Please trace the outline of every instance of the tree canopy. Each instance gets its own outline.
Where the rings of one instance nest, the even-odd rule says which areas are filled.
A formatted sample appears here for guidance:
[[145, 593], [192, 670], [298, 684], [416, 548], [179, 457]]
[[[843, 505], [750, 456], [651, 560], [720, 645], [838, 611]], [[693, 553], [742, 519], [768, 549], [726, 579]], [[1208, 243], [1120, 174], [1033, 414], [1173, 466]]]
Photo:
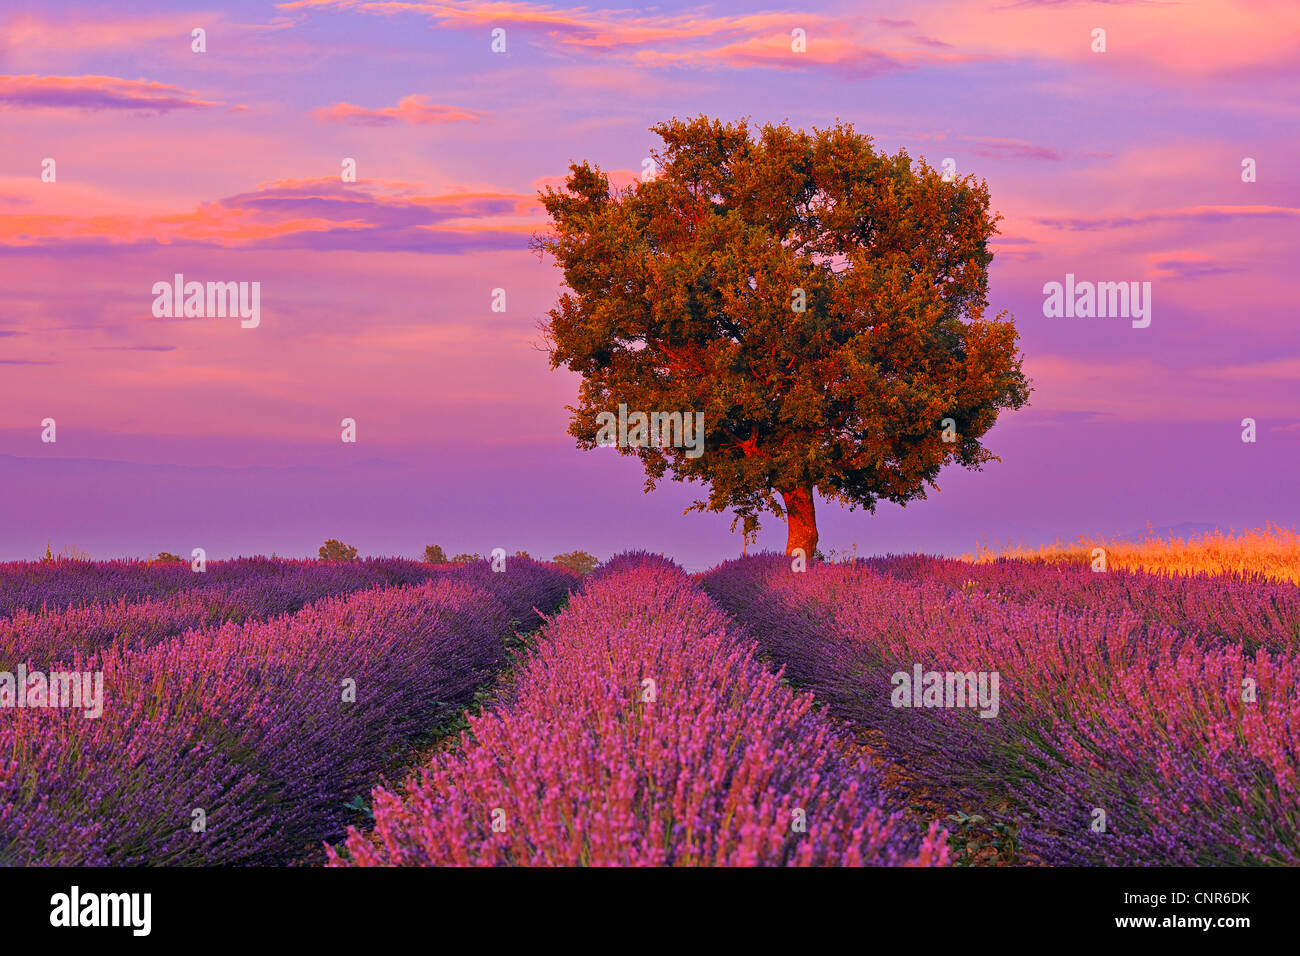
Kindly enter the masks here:
[[994, 457], [981, 443], [1001, 409], [1025, 405], [1030, 389], [1020, 367], [1015, 326], [1005, 313], [987, 318], [989, 240], [997, 231], [987, 186], [973, 177], [949, 178], [903, 152], [886, 156], [847, 123], [809, 133], [781, 124], [752, 129], [745, 121], [728, 124], [702, 117], [655, 125], [664, 147], [652, 153], [657, 173], [622, 189], [611, 188], [609, 176], [587, 162], [572, 164], [563, 189], [545, 188], [540, 197], [555, 229], [533, 242], [561, 266], [567, 286], [548, 315], [551, 367], [567, 367], [583, 377], [569, 428], [581, 448], [596, 447], [598, 413], [618, 410], [704, 412], [705, 453], [694, 458], [679, 447], [620, 447], [620, 453], [640, 456], [649, 492], [662, 477], [707, 484], [708, 496], [693, 509], [733, 512], [751, 534], [762, 511], [790, 517], [787, 550], [817, 548], [813, 492], [855, 508], [923, 498], [946, 462], [977, 469]]
[[318, 550], [319, 559], [323, 561], [352, 561], [358, 559], [358, 549], [344, 543], [337, 539], [328, 539]]
[[553, 557], [553, 562], [570, 569], [581, 575], [586, 575], [595, 569], [599, 562], [593, 555], [581, 550], [558, 554]]

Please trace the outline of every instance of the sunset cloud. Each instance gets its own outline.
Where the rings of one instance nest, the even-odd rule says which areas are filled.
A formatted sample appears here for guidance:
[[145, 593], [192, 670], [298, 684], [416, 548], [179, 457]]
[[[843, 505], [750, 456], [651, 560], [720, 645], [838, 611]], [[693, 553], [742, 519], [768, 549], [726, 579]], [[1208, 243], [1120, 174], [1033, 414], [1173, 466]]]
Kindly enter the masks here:
[[[72, 53], [83, 54], [107, 51], [133, 50], [160, 42], [173, 43], [188, 51], [195, 13], [126, 15], [93, 18], [60, 16], [56, 19], [45, 19], [30, 15], [15, 16], [0, 25], [0, 42], [7, 54], [42, 54], [47, 56]], [[202, 21], [210, 26], [220, 19], [217, 14], [205, 13]]]
[[100, 351], [134, 351], [157, 352], [168, 352], [177, 350], [177, 346], [173, 345], [131, 345], [127, 346], [97, 346], [93, 349]]
[[417, 126], [479, 121], [484, 114], [463, 108], [428, 103], [426, 95], [412, 94], [401, 99], [396, 107], [371, 109], [343, 102], [315, 110], [312, 115], [320, 122], [330, 122], [361, 126], [379, 126], [408, 125]]
[[1080, 216], [1068, 217], [1035, 217], [1033, 221], [1045, 226], [1071, 231], [1090, 231], [1142, 226], [1155, 223], [1178, 222], [1208, 224], [1236, 219], [1281, 219], [1300, 218], [1300, 208], [1262, 205], [1205, 205], [1171, 209], [1142, 211], [1127, 215]]
[[194, 93], [169, 84], [97, 75], [68, 76], [0, 75], [0, 107], [35, 109], [127, 110], [162, 113], [184, 109], [203, 109], [221, 106], [219, 102], [201, 99]]
[[1153, 253], [1146, 258], [1151, 267], [1151, 278], [1156, 279], [1196, 279], [1246, 271], [1242, 266], [1226, 263], [1222, 257], [1212, 257], [1206, 254], [1192, 251], [1186, 251], [1175, 253]]
[[284, 70], [287, 64], [322, 57], [322, 47], [291, 35], [296, 22], [289, 16], [277, 16], [267, 23], [231, 23], [230, 13], [212, 9], [140, 12], [100, 4], [101, 10], [54, 10], [51, 4], [41, 15], [21, 14], [0, 20], [0, 61], [16, 72], [19, 68], [56, 70], [62, 65], [109, 57], [117, 73], [124, 59], [150, 71], [193, 65], [193, 29], [203, 27], [215, 58], [205, 64], [211, 70], [243, 69], [256, 62], [260, 69]]
[[87, 243], [108, 246], [128, 244], [183, 244], [235, 248], [346, 250], [375, 252], [400, 251], [439, 254], [526, 248], [529, 237], [541, 226], [536, 196], [514, 193], [454, 193], [418, 196], [374, 182], [343, 183], [336, 179], [276, 181], [184, 212], [150, 216], [108, 214], [86, 217], [24, 214], [0, 217], [0, 249], [85, 248]]
[[1001, 159], [1058, 160], [1062, 158], [1058, 150], [1050, 147], [1035, 145], [1022, 140], [966, 136], [965, 141], [973, 144], [971, 152], [975, 155], [987, 158]]
[[[991, 58], [986, 55], [936, 52], [952, 45], [933, 37], [894, 38], [886, 49], [872, 21], [859, 16], [836, 16], [778, 9], [708, 17], [697, 10], [649, 14], [623, 10], [559, 7], [516, 0], [449, 0], [445, 2], [370, 2], [366, 0], [291, 0], [277, 6], [286, 11], [336, 10], [391, 17], [400, 14], [422, 15], [438, 27], [469, 29], [504, 26], [547, 40], [560, 49], [576, 54], [615, 55], [643, 67], [749, 68], [754, 67], [783, 70], [829, 69], [837, 74], [865, 77], [932, 64], [941, 65]], [[792, 48], [792, 29], [802, 29], [807, 47], [797, 54]], [[912, 21], [879, 20], [886, 26], [908, 26]]]
[[[646, 64], [808, 69], [822, 67], [868, 76], [890, 70], [1004, 60], [1051, 60], [1095, 68], [1099, 63], [1089, 44], [1096, 17], [1094, 4], [1046, 2], [975, 4], [961, 0], [942, 0], [919, 7], [915, 19], [871, 17], [861, 13], [821, 14], [801, 8], [709, 15], [700, 7], [660, 12], [555, 5], [518, 0], [440, 0], [436, 3], [375, 0], [288, 0], [277, 7], [292, 14], [333, 10], [387, 17], [422, 16], [437, 28], [475, 29], [507, 26], [567, 51], [614, 54]], [[1300, 11], [1291, 0], [1260, 0], [1248, 9], [1233, 0], [1209, 0], [1196, 4], [1123, 1], [1104, 4], [1112, 44], [1104, 64], [1105, 70], [1181, 75], [1285, 63], [1300, 51]], [[809, 45], [802, 61], [792, 62], [789, 40], [793, 26], [806, 30]], [[859, 51], [856, 64], [842, 49], [847, 46]]]

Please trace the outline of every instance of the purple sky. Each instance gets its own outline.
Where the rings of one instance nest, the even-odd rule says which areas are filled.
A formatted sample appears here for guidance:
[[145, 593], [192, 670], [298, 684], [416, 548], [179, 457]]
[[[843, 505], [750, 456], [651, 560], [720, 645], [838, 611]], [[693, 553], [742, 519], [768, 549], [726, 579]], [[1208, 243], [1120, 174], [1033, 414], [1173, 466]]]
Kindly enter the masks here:
[[[818, 502], [823, 550], [971, 552], [980, 543], [1030, 543], [1196, 522], [1238, 527], [1299, 521], [1300, 345], [1290, 283], [1300, 229], [1300, 179], [1293, 150], [1300, 104], [1300, 8], [1294, 3], [834, 3], [741, 10], [739, 4], [662, 4], [650, 12], [514, 2], [380, 3], [310, 0], [294, 3], [68, 5], [6, 3], [0, 21], [0, 559], [28, 558], [72, 545], [97, 557], [173, 552], [313, 554], [324, 537], [341, 537], [369, 554], [415, 554], [432, 541], [453, 552], [656, 549], [697, 568], [740, 552], [727, 515], [681, 515], [697, 490], [670, 483], [645, 496], [639, 464], [605, 451], [577, 452], [564, 430], [577, 379], [549, 369], [536, 326], [560, 289], [559, 270], [525, 248], [544, 220], [534, 194], [585, 158], [627, 182], [655, 144], [651, 123], [700, 114], [813, 127], [847, 120], [887, 149], [986, 178], [1003, 221], [991, 273], [990, 306], [1014, 313], [1034, 390], [1030, 408], [1005, 417], [986, 442], [1003, 460], [980, 473], [946, 470], [929, 499], [868, 514]], [[237, 318], [154, 318], [152, 286], [178, 273], [190, 279], [261, 282], [261, 326], [243, 330]], [[1152, 282], [1153, 320], [1044, 318], [1042, 286], [1069, 273], [1081, 280]], [[785, 524], [768, 516], [759, 547], [782, 547]], [[341, 418], [358, 420], [358, 444], [339, 442]], [[344, 157], [357, 160], [358, 183], [339, 181]], [[1257, 420], [1258, 442], [1240, 441], [1244, 417]], [[57, 443], [41, 442], [42, 419], [57, 420]], [[492, 289], [507, 289], [506, 313], [491, 312]], [[206, 53], [191, 52], [193, 28], [206, 30]], [[1244, 158], [1256, 160], [1257, 182], [1242, 182]], [[1094, 28], [1106, 30], [1106, 52], [1092, 52]], [[506, 53], [491, 52], [495, 28], [505, 30]], [[806, 32], [806, 53], [790, 49], [794, 29]], [[42, 182], [43, 159], [56, 160], [55, 182]]]

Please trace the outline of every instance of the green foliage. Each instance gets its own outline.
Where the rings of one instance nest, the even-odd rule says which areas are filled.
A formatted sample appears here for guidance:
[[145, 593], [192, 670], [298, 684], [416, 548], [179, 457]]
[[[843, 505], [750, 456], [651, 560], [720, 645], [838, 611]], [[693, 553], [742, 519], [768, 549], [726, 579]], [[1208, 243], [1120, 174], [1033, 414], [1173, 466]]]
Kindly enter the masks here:
[[161, 551], [157, 553], [155, 560], [159, 562], [178, 563], [185, 563], [185, 559], [175, 554], [169, 552]]
[[439, 564], [448, 563], [448, 560], [442, 547], [438, 545], [428, 545], [424, 551], [424, 562], [432, 564]]
[[350, 801], [344, 804], [344, 807], [364, 815], [369, 821], [373, 822], [374, 816], [372, 808], [366, 801], [365, 796], [357, 795]]
[[358, 554], [357, 548], [347, 545], [336, 539], [328, 539], [318, 552], [320, 560], [339, 561], [352, 561], [357, 560]]
[[451, 560], [451, 563], [458, 564], [465, 564], [485, 560], [481, 555], [474, 553], [463, 553], [455, 555]]
[[599, 562], [594, 556], [584, 551], [579, 550], [556, 555], [552, 559], [554, 563], [570, 569], [581, 575], [585, 575], [593, 571]]
[[[572, 164], [564, 189], [540, 193], [555, 233], [534, 238], [534, 248], [555, 258], [568, 286], [548, 315], [550, 360], [583, 376], [569, 428], [581, 448], [596, 447], [597, 414], [626, 403], [630, 410], [703, 411], [706, 452], [696, 459], [673, 447], [619, 448], [641, 458], [649, 492], [662, 477], [708, 484], [708, 497], [690, 510], [732, 511], [748, 535], [757, 530], [759, 512], [785, 513], [792, 493], [815, 491], [853, 507], [923, 498], [945, 463], [976, 469], [995, 457], [980, 444], [1002, 409], [1025, 405], [1030, 391], [1017, 354], [1017, 332], [1009, 317], [985, 318], [990, 248], [998, 217], [990, 213], [988, 187], [971, 176], [948, 182], [925, 162], [876, 152], [870, 139], [845, 124], [807, 134], [783, 124], [752, 131], [745, 121], [729, 125], [703, 117], [653, 126], [665, 145], [654, 153], [656, 177], [614, 192], [598, 166]], [[955, 420], [956, 441], [943, 442], [943, 419]]]
[[954, 865], [960, 866], [983, 865], [1004, 865], [1017, 863], [1018, 851], [1015, 828], [1005, 823], [988, 821], [981, 815], [959, 811], [948, 816], [949, 844], [954, 854]]

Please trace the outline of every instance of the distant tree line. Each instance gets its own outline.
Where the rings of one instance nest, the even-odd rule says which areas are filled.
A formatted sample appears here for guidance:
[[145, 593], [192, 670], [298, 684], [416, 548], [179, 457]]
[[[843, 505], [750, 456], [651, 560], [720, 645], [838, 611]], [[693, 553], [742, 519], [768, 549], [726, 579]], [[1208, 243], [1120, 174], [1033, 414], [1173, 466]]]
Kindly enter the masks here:
[[[586, 574], [593, 570], [599, 562], [594, 556], [584, 551], [579, 550], [555, 555], [551, 560], [555, 563], [571, 569], [580, 574]], [[426, 546], [424, 553], [424, 562], [432, 564], [461, 564], [484, 560], [480, 554], [458, 554], [448, 560], [443, 548], [436, 544]], [[518, 558], [531, 558], [527, 551], [516, 551], [514, 556]]]
[[[589, 574], [599, 563], [597, 558], [585, 551], [577, 550], [553, 556], [552, 562], [573, 570], [581, 575]], [[319, 561], [359, 561], [358, 548], [347, 544], [338, 539], [328, 539], [318, 550]], [[423, 561], [430, 564], [466, 564], [486, 560], [478, 553], [459, 553], [449, 559], [440, 545], [430, 544], [424, 550]], [[48, 545], [42, 561], [50, 562], [66, 558], [89, 560], [89, 555], [76, 549], [65, 548], [60, 555], [54, 555]], [[150, 561], [169, 563], [186, 563], [186, 559], [177, 554], [160, 550]], [[515, 552], [514, 557], [532, 559], [528, 552], [522, 550]], [[270, 557], [276, 558], [274, 551]]]

